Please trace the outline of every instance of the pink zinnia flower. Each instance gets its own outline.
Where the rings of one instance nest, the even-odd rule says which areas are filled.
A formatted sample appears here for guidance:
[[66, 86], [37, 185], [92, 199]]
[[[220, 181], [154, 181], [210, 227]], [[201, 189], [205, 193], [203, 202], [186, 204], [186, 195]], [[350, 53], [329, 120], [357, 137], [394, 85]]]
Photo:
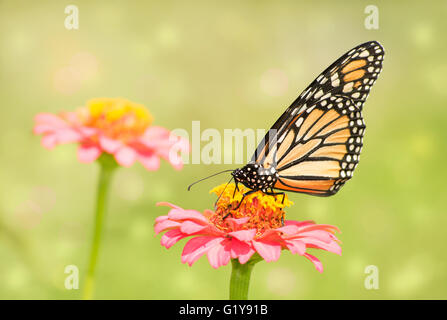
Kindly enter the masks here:
[[[182, 262], [191, 265], [206, 253], [211, 267], [216, 268], [227, 264], [232, 259], [238, 259], [241, 264], [245, 264], [256, 252], [266, 261], [269, 262], [278, 260], [283, 249], [288, 250], [294, 254], [298, 254], [305, 257], [311, 261], [319, 272], [323, 271], [322, 263], [314, 256], [308, 253], [307, 249], [311, 248], [324, 250], [341, 255], [341, 248], [334, 233], [339, 230], [336, 226], [317, 224], [311, 221], [301, 221], [283, 220], [284, 216], [283, 208], [292, 204], [286, 197], [284, 203], [259, 191], [246, 197], [240, 207], [234, 211], [242, 197], [242, 193], [249, 190], [243, 187], [234, 194], [235, 184], [229, 184], [224, 191], [225, 184], [210, 191], [219, 195], [223, 192], [217, 204], [216, 211], [205, 210], [203, 214], [194, 210], [186, 210], [169, 203], [158, 203], [171, 208], [168, 215], [157, 217], [155, 225], [155, 233], [165, 232], [161, 239], [161, 244], [168, 249], [183, 238], [192, 237], [185, 245], [182, 255]], [[223, 220], [228, 213], [232, 215]]]
[[160, 157], [166, 160], [176, 169], [182, 169], [183, 163], [179, 153], [189, 151], [189, 144], [186, 139], [173, 135], [170, 131], [162, 127], [150, 126], [153, 119], [151, 115], [144, 106], [121, 98], [96, 98], [87, 102], [87, 106], [80, 108], [73, 112], [63, 112], [57, 115], [48, 113], [39, 113], [35, 118], [34, 134], [43, 135], [42, 144], [45, 148], [52, 149], [58, 144], [71, 143], [79, 143], [78, 152], [78, 158], [80, 162], [88, 163], [94, 161], [104, 152], [112, 155], [121, 166], [130, 167], [135, 161], [139, 161], [147, 170], [157, 170], [160, 165]]

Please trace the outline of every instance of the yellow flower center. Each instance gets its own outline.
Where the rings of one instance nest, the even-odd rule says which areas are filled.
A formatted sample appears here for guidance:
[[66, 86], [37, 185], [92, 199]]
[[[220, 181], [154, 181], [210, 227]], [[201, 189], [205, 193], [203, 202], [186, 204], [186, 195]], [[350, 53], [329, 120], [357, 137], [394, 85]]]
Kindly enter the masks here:
[[214, 224], [217, 228], [227, 232], [233, 231], [230, 223], [225, 217], [242, 218], [249, 218], [247, 222], [243, 225], [242, 229], [257, 229], [257, 236], [262, 235], [266, 230], [282, 227], [285, 213], [283, 210], [286, 206], [290, 206], [294, 203], [289, 201], [286, 194], [283, 200], [283, 195], [274, 196], [265, 194], [261, 190], [246, 196], [240, 206], [239, 205], [243, 197], [243, 194], [251, 190], [239, 184], [239, 190], [235, 190], [235, 183], [227, 184], [223, 184], [214, 188], [209, 192], [215, 194], [220, 197], [216, 205], [215, 213], [208, 217], [209, 221]]
[[86, 108], [81, 109], [78, 114], [85, 126], [99, 129], [109, 138], [120, 140], [125, 142], [139, 136], [145, 132], [153, 120], [152, 116], [144, 106], [121, 98], [96, 98], [88, 101]]

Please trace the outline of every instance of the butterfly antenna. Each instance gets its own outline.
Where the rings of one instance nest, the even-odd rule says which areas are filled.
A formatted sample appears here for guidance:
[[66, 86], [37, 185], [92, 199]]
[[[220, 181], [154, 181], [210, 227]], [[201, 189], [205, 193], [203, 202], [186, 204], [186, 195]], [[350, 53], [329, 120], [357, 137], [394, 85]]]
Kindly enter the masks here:
[[222, 192], [221, 192], [214, 205], [215, 209], [216, 209], [217, 204], [221, 197], [225, 191], [228, 185], [233, 179], [234, 177], [232, 176], [225, 186], [225, 187]]
[[187, 190], [190, 191], [191, 187], [196, 184], [202, 181], [215, 176], [225, 172], [235, 171], [232, 169], [228, 170], [225, 170], [214, 174], [209, 176], [196, 181], [188, 186]]

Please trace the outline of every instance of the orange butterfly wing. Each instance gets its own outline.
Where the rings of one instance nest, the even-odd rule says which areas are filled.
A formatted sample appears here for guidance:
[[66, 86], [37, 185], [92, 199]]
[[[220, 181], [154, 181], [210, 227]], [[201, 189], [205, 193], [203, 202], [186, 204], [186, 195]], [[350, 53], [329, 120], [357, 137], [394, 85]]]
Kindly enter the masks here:
[[272, 127], [253, 155], [252, 162], [256, 162], [267, 168], [275, 166], [280, 176], [273, 188], [322, 196], [328, 196], [336, 193], [345, 182], [352, 177], [353, 171], [358, 164], [360, 153], [363, 143], [363, 136], [365, 128], [361, 110], [371, 88], [381, 71], [384, 52], [382, 46], [374, 40], [354, 48], [340, 58], [329, 67], [301, 94]]
[[299, 117], [293, 128], [287, 131], [284, 138], [279, 139], [278, 147], [273, 150], [273, 158], [279, 177], [274, 188], [325, 196], [334, 194], [352, 175], [353, 171], [357, 165], [363, 143], [363, 137], [365, 126], [360, 111], [354, 107], [351, 100], [340, 97], [331, 97], [320, 102], [312, 109]]

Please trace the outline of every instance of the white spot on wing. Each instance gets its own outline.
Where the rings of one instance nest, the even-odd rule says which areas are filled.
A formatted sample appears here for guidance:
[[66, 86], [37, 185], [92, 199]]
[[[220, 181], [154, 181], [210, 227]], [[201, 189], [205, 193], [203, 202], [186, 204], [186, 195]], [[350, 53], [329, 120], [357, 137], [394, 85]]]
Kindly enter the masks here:
[[346, 93], [351, 92], [353, 89], [353, 85], [354, 83], [352, 82], [348, 82], [350, 83], [345, 84], [343, 88], [343, 92]]
[[323, 91], [321, 90], [317, 92], [314, 96], [315, 99], [317, 99], [323, 95]]
[[300, 127], [302, 124], [304, 120], [304, 119], [305, 118], [301, 117], [296, 121], [295, 125], [298, 127]]
[[369, 55], [369, 51], [368, 50], [364, 50], [359, 56], [363, 58], [368, 56]]

